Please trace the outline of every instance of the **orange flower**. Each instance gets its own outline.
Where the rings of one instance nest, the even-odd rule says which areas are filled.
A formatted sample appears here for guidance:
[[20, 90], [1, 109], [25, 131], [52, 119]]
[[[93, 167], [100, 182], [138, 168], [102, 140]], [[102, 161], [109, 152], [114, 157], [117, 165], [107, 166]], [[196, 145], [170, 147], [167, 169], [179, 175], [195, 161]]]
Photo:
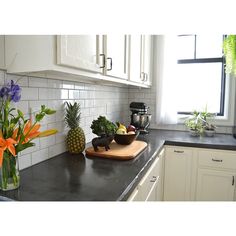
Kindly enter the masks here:
[[[37, 137], [40, 133], [39, 128], [40, 130], [41, 125], [39, 124], [35, 124], [32, 128], [32, 121], [30, 120], [28, 121], [27, 121], [26, 125], [25, 125], [23, 133], [25, 138], [24, 139], [23, 143], [27, 143], [30, 140]], [[15, 137], [18, 131], [18, 129], [15, 134], [15, 132], [14, 130], [13, 137]]]
[[2, 137], [0, 137], [0, 168], [2, 167], [3, 157], [4, 152], [7, 148], [13, 156], [16, 156], [16, 153], [14, 145], [14, 144], [18, 143], [13, 139], [11, 138], [5, 139]]

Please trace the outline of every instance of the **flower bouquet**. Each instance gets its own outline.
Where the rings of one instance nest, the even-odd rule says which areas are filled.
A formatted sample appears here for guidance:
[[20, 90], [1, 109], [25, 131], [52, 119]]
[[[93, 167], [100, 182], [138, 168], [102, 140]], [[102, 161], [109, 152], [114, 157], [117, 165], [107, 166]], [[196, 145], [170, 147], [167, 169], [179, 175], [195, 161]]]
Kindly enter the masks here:
[[23, 113], [19, 110], [15, 108], [11, 108], [11, 103], [14, 102], [15, 103], [20, 101], [21, 95], [21, 87], [11, 80], [11, 82], [4, 86], [0, 90], [0, 189], [5, 191], [15, 189], [19, 187], [20, 179], [19, 175], [18, 158], [18, 153], [22, 151], [27, 148], [34, 146], [35, 144], [32, 142], [35, 138], [48, 136], [56, 133], [58, 131], [54, 129], [39, 132], [40, 126], [39, 122], [43, 119], [45, 115], [50, 115], [57, 112], [48, 108], [44, 105], [41, 106], [41, 110], [36, 114], [34, 114], [34, 118], [26, 118]]

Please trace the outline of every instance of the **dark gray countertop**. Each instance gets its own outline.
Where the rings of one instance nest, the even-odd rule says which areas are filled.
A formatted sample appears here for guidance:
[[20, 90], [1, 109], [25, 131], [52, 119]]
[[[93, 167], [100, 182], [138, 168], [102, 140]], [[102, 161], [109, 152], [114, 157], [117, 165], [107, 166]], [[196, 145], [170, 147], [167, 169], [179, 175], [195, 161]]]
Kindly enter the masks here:
[[122, 161], [105, 159], [93, 157], [86, 157], [82, 154], [78, 155], [72, 155], [68, 153], [64, 153], [26, 169], [20, 172], [21, 182], [19, 189], [6, 192], [0, 191], [0, 195], [8, 197], [16, 200], [29, 201], [82, 201], [109, 201], [126, 200], [137, 184], [145, 174], [164, 144], [169, 145], [196, 147], [210, 148], [230, 150], [236, 150], [236, 139], [231, 135], [218, 134], [214, 137], [191, 137], [188, 132], [157, 130], [151, 130], [149, 135], [140, 135], [138, 139], [148, 142], [147, 148], [134, 159], [127, 161]]

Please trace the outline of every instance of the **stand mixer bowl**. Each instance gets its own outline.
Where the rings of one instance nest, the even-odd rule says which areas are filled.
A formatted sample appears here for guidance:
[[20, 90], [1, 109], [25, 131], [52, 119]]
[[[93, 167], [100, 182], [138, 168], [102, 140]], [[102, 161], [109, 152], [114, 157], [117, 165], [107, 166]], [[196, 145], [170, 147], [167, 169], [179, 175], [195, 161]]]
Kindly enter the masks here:
[[145, 130], [149, 126], [151, 121], [151, 116], [153, 115], [149, 114], [143, 114], [141, 115], [140, 116], [140, 124], [139, 125], [141, 129]]

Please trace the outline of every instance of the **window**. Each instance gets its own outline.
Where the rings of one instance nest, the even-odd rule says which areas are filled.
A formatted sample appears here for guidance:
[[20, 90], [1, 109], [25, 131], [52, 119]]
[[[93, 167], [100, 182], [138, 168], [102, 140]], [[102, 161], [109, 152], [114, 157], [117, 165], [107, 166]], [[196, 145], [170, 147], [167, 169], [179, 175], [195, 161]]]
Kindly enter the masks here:
[[189, 114], [194, 110], [203, 110], [207, 105], [207, 110], [210, 112], [215, 113], [219, 116], [224, 116], [225, 84], [224, 59], [223, 57], [222, 47], [224, 36], [220, 35], [179, 35], [177, 38], [177, 68], [178, 88], [178, 109], [178, 114]]

